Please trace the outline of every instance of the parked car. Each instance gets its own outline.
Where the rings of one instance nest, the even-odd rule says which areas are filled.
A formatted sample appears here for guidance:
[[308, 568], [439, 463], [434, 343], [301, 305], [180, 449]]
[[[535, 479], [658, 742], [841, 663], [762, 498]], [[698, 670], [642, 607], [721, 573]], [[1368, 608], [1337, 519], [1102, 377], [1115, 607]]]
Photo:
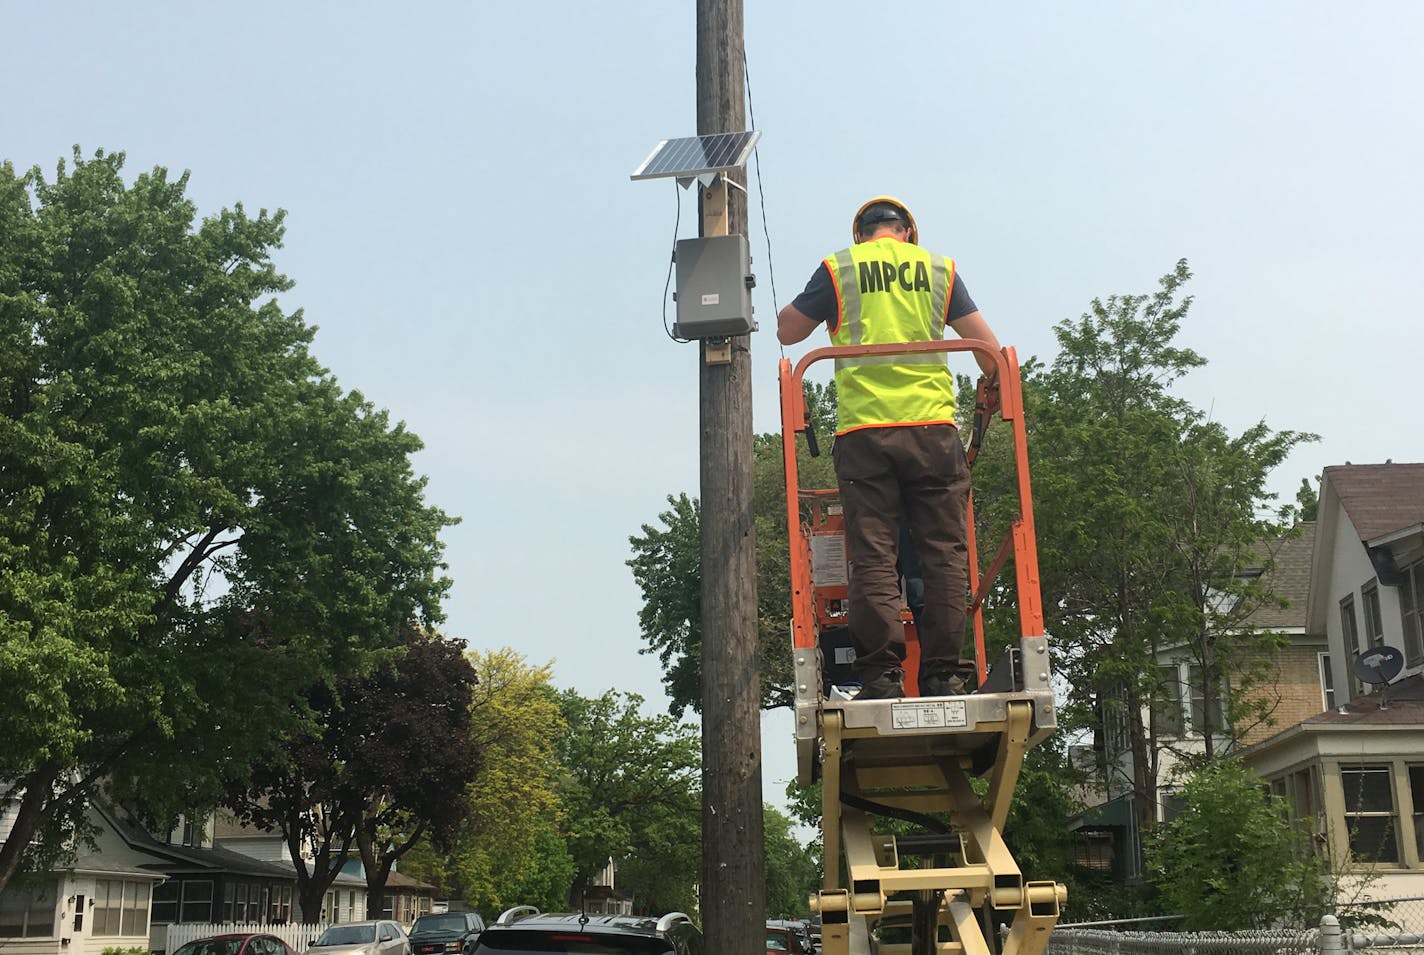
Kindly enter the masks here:
[[687, 915], [675, 911], [659, 918], [619, 915], [546, 914], [531, 906], [519, 906], [505, 911], [479, 935], [472, 955], [651, 955], [702, 955], [702, 935]]
[[249, 933], [234, 933], [213, 936], [188, 942], [176, 949], [173, 955], [297, 955], [296, 951], [283, 940], [272, 935]]
[[768, 928], [786, 929], [794, 934], [800, 941], [802, 950], [806, 953], [813, 953], [818, 951], [818, 946], [812, 935], [810, 923], [801, 920], [791, 919], [770, 919], [765, 923]]
[[481, 915], [474, 912], [447, 912], [436, 914], [427, 914], [416, 919], [409, 934], [410, 942], [415, 955], [441, 955], [448, 953], [470, 954], [479, 935], [486, 927]]
[[809, 942], [803, 942], [800, 932], [793, 929], [768, 925], [766, 929], [766, 955], [810, 955]]
[[338, 924], [329, 926], [306, 951], [306, 955], [413, 955], [409, 938], [397, 922], [381, 920]]

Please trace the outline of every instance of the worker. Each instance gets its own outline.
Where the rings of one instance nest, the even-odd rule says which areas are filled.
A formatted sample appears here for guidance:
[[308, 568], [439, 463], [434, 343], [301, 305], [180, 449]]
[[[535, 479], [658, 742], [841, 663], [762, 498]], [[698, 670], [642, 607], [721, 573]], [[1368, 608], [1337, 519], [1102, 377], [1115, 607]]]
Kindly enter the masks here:
[[[960, 657], [964, 639], [968, 582], [966, 530], [970, 477], [964, 448], [953, 419], [956, 407], [952, 375], [943, 352], [836, 359], [838, 422], [833, 454], [843, 508], [851, 569], [848, 616], [862, 701], [905, 696], [903, 663], [906, 651], [897, 561], [901, 523], [907, 524], [923, 573], [925, 596], [921, 617], [919, 687], [921, 696], [943, 696], [967, 692]], [[863, 204], [852, 219], [853, 245], [824, 259], [801, 294], [778, 313], [778, 341], [797, 344], [824, 323], [835, 346], [941, 340], [946, 325], [963, 338], [981, 340], [997, 353], [1002, 347], [970, 297], [951, 260], [920, 248], [917, 224], [906, 205], [884, 195]], [[985, 376], [992, 377], [998, 369], [992, 358], [974, 353]]]

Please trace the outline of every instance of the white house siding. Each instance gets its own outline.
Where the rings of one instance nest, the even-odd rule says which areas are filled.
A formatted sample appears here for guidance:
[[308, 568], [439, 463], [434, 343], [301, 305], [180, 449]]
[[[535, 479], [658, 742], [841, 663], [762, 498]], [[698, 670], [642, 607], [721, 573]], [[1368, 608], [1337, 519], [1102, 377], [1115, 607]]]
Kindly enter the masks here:
[[[1330, 650], [1337, 704], [1358, 696], [1356, 682], [1350, 668], [1358, 646], [1347, 646], [1341, 619], [1340, 601], [1348, 595], [1353, 595], [1358, 632], [1364, 634], [1362, 587], [1376, 578], [1375, 572], [1357, 532], [1341, 505], [1337, 501], [1332, 508], [1333, 541], [1322, 609]], [[1394, 588], [1381, 586], [1379, 592], [1386, 642], [1399, 646], [1402, 640], [1397, 594]], [[1392, 610], [1385, 610], [1386, 601], [1392, 602]]]
[[95, 852], [108, 863], [125, 866], [138, 867], [156, 862], [154, 856], [131, 848], [119, 835], [106, 825], [101, 825], [101, 830], [95, 841]]
[[[0, 940], [0, 950], [6, 955], [56, 955], [61, 951], [60, 944], [57, 939], [16, 939], [6, 938]], [[83, 950], [76, 952], [71, 952], [71, 946], [63, 949], [64, 955], [90, 955]], [[101, 949], [95, 949], [92, 955], [99, 955]]]

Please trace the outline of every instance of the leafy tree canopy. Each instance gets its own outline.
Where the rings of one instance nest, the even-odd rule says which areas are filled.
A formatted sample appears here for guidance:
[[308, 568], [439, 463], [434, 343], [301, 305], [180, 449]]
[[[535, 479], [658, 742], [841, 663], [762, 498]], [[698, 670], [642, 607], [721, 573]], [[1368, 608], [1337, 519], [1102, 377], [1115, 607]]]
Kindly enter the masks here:
[[[669, 508], [659, 515], [660, 526], [642, 524], [641, 535], [629, 537], [634, 555], [628, 562], [644, 599], [639, 618], [647, 653], [657, 653], [664, 671], [663, 680], [673, 714], [680, 715], [689, 708], [701, 711], [700, 527], [698, 502], [684, 493], [667, 497]], [[791, 614], [783, 448], [781, 433], [763, 433], [753, 438], [753, 497], [755, 514], [760, 680], [763, 707], [790, 706], [792, 701], [789, 623]], [[823, 453], [812, 458], [804, 441], [798, 442], [797, 457], [803, 487], [835, 487], [835, 478], [828, 447], [835, 428], [835, 387], [807, 382], [806, 401]]]
[[700, 740], [696, 729], [669, 716], [647, 717], [640, 712], [641, 696], [611, 690], [592, 700], [567, 689], [560, 695], [560, 708], [567, 728], [559, 742], [558, 754], [565, 776], [562, 788], [565, 842], [576, 871], [568, 902], [576, 905], [594, 876], [612, 860], [618, 866], [631, 859], [659, 858], [671, 867], [662, 872], [664, 898], [685, 886], [688, 894], [699, 880], [698, 854], [690, 857], [672, 850], [674, 840], [700, 831]]
[[125, 184], [121, 152], [82, 158], [76, 147], [72, 164], [60, 163], [53, 178], [0, 165], [0, 685], [17, 690], [0, 695], [0, 778], [13, 781], [4, 799], [16, 813], [13, 834], [0, 851], [0, 888], [21, 865], [42, 866], [62, 853], [100, 779], [164, 815], [218, 802], [224, 773], [239, 772], [281, 735], [310, 720], [299, 692], [315, 679], [355, 671], [409, 621], [435, 622], [446, 587], [438, 533], [451, 520], [423, 501], [424, 483], [410, 468], [420, 440], [356, 393], [343, 391], [308, 351], [313, 331], [274, 299], [292, 284], [271, 261], [283, 235], [283, 212], [249, 215], [240, 204], [199, 221], [182, 177], [157, 168]]
[[793, 820], [768, 804], [764, 809], [764, 824], [766, 887], [766, 913], [769, 918], [803, 918], [809, 915], [809, 900], [821, 887], [820, 853], [818, 847], [808, 847], [800, 842], [793, 828]]
[[469, 656], [479, 674], [465, 731], [481, 754], [479, 772], [461, 794], [463, 814], [456, 834], [444, 851], [426, 844], [403, 859], [402, 871], [440, 886], [449, 897], [464, 899], [481, 912], [497, 912], [517, 904], [534, 904], [545, 910], [565, 906], [574, 866], [562, 838], [563, 811], [558, 788], [565, 778], [557, 760], [557, 742], [566, 730], [556, 690], [551, 686], [551, 665], [531, 665], [518, 652], [506, 648], [489, 651], [471, 651]]
[[[359, 852], [365, 868], [371, 905], [379, 911], [387, 878], [395, 862], [426, 837], [443, 847], [453, 841], [466, 808], [464, 791], [479, 771], [481, 752], [469, 731], [469, 711], [476, 674], [457, 641], [434, 638], [408, 629], [401, 652], [378, 664], [370, 673], [310, 688], [307, 701], [319, 718], [320, 729], [295, 734], [256, 766], [250, 781], [233, 781], [228, 804], [243, 822], [282, 833], [296, 863], [303, 918], [314, 921], [323, 895], [354, 848]], [[316, 859], [310, 866], [302, 856], [305, 849], [313, 849]]]
[[1267, 479], [1294, 447], [1314, 436], [1294, 431], [1274, 432], [1262, 422], [1235, 434], [1173, 393], [1174, 383], [1206, 362], [1202, 356], [1175, 343], [1192, 301], [1183, 291], [1191, 274], [1184, 260], [1161, 279], [1156, 293], [1097, 299], [1080, 319], [1055, 326], [1060, 352], [1050, 367], [1025, 363], [1025, 394], [1043, 600], [1056, 667], [1074, 689], [1061, 715], [1067, 728], [1102, 728], [1104, 720], [1125, 723], [1132, 746], [1129, 779], [1144, 813], [1156, 804], [1157, 756], [1172, 729], [1155, 718], [1180, 704], [1181, 692], [1167, 664], [1191, 663], [1201, 675], [1202, 713], [1225, 714], [1202, 726], [1209, 750], [1270, 716], [1268, 696], [1250, 692], [1265, 676], [1259, 670], [1280, 637], [1242, 627], [1253, 611], [1275, 599], [1265, 586], [1271, 561], [1263, 543], [1289, 532], [1286, 511], [1274, 507]]

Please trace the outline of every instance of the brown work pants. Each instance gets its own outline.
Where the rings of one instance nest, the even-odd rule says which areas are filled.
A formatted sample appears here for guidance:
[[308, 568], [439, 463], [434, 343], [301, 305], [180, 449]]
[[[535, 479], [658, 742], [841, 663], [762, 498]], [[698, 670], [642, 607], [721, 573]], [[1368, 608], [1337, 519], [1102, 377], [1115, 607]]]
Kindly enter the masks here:
[[896, 566], [901, 520], [906, 520], [924, 573], [925, 604], [920, 621], [921, 675], [957, 670], [964, 637], [968, 583], [966, 528], [970, 476], [964, 449], [957, 429], [950, 424], [859, 429], [836, 437], [833, 454], [844, 511], [847, 550], [851, 564], [848, 621], [856, 653], [855, 670], [867, 676], [900, 666], [907, 652], [901, 614], [903, 603]]

